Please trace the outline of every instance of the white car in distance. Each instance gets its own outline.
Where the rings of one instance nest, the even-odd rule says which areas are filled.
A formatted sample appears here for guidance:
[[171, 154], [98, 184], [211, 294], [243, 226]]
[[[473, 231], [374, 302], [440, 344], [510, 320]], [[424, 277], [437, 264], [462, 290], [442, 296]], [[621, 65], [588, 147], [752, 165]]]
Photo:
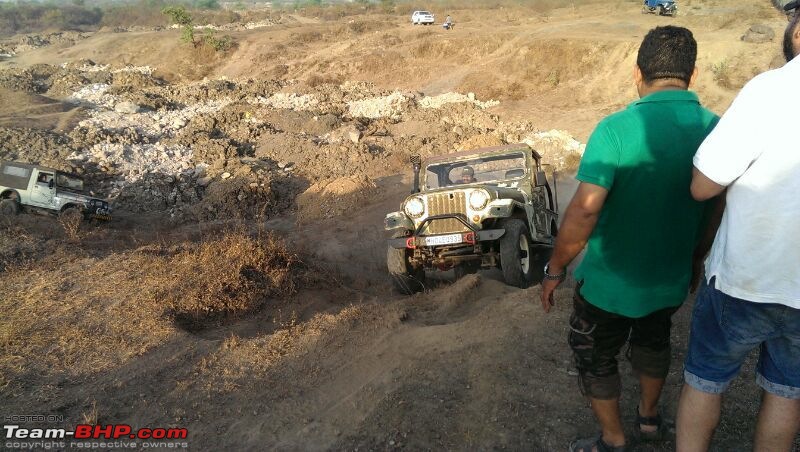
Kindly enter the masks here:
[[414, 11], [411, 17], [411, 21], [413, 25], [431, 25], [435, 23], [434, 15], [430, 12], [426, 11]]

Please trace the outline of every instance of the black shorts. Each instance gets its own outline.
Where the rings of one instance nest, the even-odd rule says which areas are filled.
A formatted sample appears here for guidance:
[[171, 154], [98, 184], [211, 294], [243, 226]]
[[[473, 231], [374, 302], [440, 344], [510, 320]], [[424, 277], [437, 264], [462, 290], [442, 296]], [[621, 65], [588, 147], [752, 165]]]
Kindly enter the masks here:
[[583, 283], [579, 283], [574, 296], [574, 310], [570, 318], [569, 344], [573, 351], [582, 390], [586, 396], [598, 399], [614, 399], [620, 397], [621, 389], [617, 356], [626, 342], [630, 345], [628, 358], [634, 370], [639, 374], [655, 378], [667, 378], [671, 358], [670, 343], [671, 317], [679, 307], [668, 308], [656, 311], [642, 318], [630, 318], [605, 311], [591, 304], [581, 296], [580, 289]]

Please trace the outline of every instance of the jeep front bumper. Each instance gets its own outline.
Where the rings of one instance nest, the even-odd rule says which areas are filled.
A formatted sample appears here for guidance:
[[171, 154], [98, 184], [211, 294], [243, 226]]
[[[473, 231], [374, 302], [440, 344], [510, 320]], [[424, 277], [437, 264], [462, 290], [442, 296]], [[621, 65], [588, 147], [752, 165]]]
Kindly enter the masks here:
[[[464, 215], [456, 214], [446, 214], [428, 217], [417, 227], [413, 234], [406, 237], [394, 238], [389, 240], [389, 245], [394, 248], [408, 248], [412, 249], [416, 248], [442, 246], [470, 245], [485, 241], [494, 241], [502, 237], [505, 233], [505, 229], [478, 230], [472, 225], [469, 222]], [[421, 235], [421, 232], [429, 222], [449, 218], [457, 219], [470, 231], [445, 234], [429, 235]]]
[[97, 209], [92, 213], [88, 214], [89, 219], [94, 219], [106, 221], [110, 221], [112, 218], [110, 209]]

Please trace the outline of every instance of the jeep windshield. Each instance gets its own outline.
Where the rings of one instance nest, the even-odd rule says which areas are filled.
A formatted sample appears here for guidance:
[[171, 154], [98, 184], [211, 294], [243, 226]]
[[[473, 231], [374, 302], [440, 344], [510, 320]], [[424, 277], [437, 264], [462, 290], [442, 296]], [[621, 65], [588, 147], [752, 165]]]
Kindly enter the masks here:
[[525, 153], [511, 153], [501, 155], [481, 156], [455, 161], [430, 164], [426, 167], [425, 178], [425, 189], [433, 189], [477, 183], [496, 184], [522, 178], [527, 174]]
[[84, 191], [84, 182], [82, 178], [75, 176], [67, 174], [61, 173], [57, 173], [56, 182], [56, 186], [65, 190], [81, 192]]

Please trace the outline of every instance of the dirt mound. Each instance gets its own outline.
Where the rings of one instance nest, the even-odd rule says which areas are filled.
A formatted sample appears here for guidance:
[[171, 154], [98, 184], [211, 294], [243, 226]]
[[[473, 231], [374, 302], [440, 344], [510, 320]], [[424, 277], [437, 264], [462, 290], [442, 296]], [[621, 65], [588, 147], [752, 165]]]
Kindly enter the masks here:
[[25, 52], [36, 49], [53, 45], [61, 45], [70, 46], [81, 40], [88, 38], [92, 34], [74, 31], [64, 31], [62, 32], [55, 32], [47, 34], [30, 34], [17, 36], [0, 41], [0, 48], [1, 52], [9, 56], [13, 56]]
[[360, 210], [363, 205], [378, 195], [377, 185], [367, 176], [352, 176], [339, 178], [326, 182], [318, 182], [312, 185], [304, 192], [297, 197], [298, 210], [298, 220], [308, 222], [333, 217]]

